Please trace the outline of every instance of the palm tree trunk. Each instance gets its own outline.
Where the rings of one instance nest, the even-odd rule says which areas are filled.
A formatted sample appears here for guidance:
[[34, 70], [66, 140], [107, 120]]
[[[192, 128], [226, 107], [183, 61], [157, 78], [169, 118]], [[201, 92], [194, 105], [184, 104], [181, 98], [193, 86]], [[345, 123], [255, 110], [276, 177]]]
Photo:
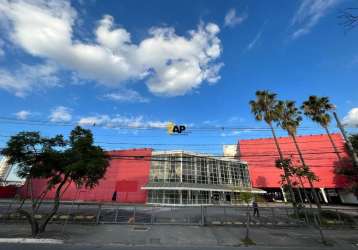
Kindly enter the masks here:
[[[289, 191], [293, 205], [296, 215], [298, 215], [296, 200], [294, 194], [291, 181], [289, 177], [288, 170], [286, 167], [283, 167], [284, 174], [289, 188]], [[281, 162], [283, 162], [284, 158], [284, 157], [277, 139], [275, 131], [272, 125], [272, 123], [268, 123], [272, 133], [275, 143], [276, 147], [278, 151]]]
[[302, 204], [301, 209], [303, 209], [304, 214], [306, 223], [308, 224], [309, 222], [306, 210], [304, 206], [303, 207], [304, 202], [300, 189], [301, 188], [298, 188], [298, 192], [301, 204]]
[[[299, 157], [303, 166], [307, 169], [309, 169], [305, 162], [304, 158], [297, 141], [296, 138], [295, 134], [291, 134], [291, 136], [293, 140], [297, 151], [299, 155]], [[308, 177], [307, 179], [308, 179], [310, 186], [311, 190], [312, 190], [315, 202], [319, 211], [321, 210], [321, 205], [319, 201], [317, 193], [313, 185], [311, 178]]]
[[340, 155], [337, 147], [333, 139], [332, 138], [327, 126], [323, 126], [326, 132], [333, 147], [339, 161], [339, 164], [341, 164], [342, 159]]
[[312, 208], [311, 200], [309, 198], [304, 186], [301, 176], [298, 176], [300, 183], [303, 189], [304, 195], [306, 199], [309, 204], [310, 208]]

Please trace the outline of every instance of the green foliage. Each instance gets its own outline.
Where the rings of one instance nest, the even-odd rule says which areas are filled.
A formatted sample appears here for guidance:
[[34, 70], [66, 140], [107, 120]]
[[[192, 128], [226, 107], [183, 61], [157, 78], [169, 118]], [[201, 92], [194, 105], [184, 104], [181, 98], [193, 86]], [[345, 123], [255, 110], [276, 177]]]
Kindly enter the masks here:
[[[341, 175], [346, 177], [349, 181], [350, 183], [348, 187], [347, 185], [347, 190], [349, 190], [353, 192], [357, 197], [358, 195], [358, 169], [354, 165], [350, 164], [351, 160], [352, 159], [346, 158], [342, 160], [347, 163], [349, 164], [342, 165], [335, 167], [334, 171], [337, 175]], [[353, 148], [356, 153], [358, 153], [358, 134], [352, 134], [349, 136], [349, 140], [351, 141]]]
[[250, 204], [254, 198], [255, 197], [253, 193], [249, 192], [240, 192], [239, 199], [239, 201], [244, 202], [246, 204]]
[[319, 123], [322, 127], [326, 127], [330, 124], [331, 118], [328, 112], [335, 109], [335, 105], [331, 104], [328, 97], [324, 97], [310, 96], [308, 100], [304, 102], [302, 106], [301, 105], [301, 109], [303, 109], [305, 115], [315, 122]]
[[276, 109], [279, 115], [278, 123], [282, 129], [286, 130], [290, 136], [295, 135], [296, 135], [297, 129], [299, 126], [302, 120], [301, 111], [295, 106], [295, 102], [293, 101], [279, 101], [277, 105]]
[[[66, 183], [75, 183], [78, 187], [83, 186], [87, 188], [93, 188], [104, 175], [109, 164], [109, 159], [107, 154], [103, 151], [101, 147], [93, 145], [93, 136], [90, 130], [87, 130], [77, 126], [71, 132], [69, 140], [65, 140], [61, 134], [51, 138], [41, 136], [39, 132], [21, 132], [11, 137], [6, 146], [0, 153], [8, 157], [9, 164], [18, 164], [18, 176], [27, 179], [27, 186], [32, 188], [32, 179], [47, 179], [47, 184], [46, 189], [38, 196], [35, 198], [30, 190], [30, 196], [32, 205], [30, 212], [20, 206], [17, 211], [21, 215], [25, 216], [31, 225], [32, 235], [35, 237], [40, 233], [44, 232], [48, 223], [58, 211], [62, 192]], [[42, 219], [35, 218], [35, 215], [39, 208], [47, 192], [55, 187], [54, 205], [47, 215]]]
[[277, 94], [271, 92], [264, 90], [266, 91], [257, 91], [256, 94], [256, 100], [251, 100], [249, 103], [251, 107], [251, 111], [254, 115], [256, 120], [260, 121], [264, 120], [265, 122], [269, 124], [274, 121], [277, 121], [279, 118], [279, 114], [277, 108], [278, 101], [276, 99]]
[[352, 145], [355, 152], [358, 153], [358, 134], [352, 134], [349, 136], [349, 140], [350, 140]]
[[64, 140], [63, 136], [59, 135], [49, 138], [41, 136], [39, 132], [21, 132], [11, 137], [6, 146], [1, 153], [8, 157], [9, 164], [18, 164], [18, 170], [17, 175], [22, 178], [44, 178], [48, 180], [48, 190], [65, 180], [74, 182], [78, 186], [85, 186], [91, 188], [95, 186], [104, 175], [108, 164], [108, 157], [100, 147], [93, 145], [93, 137], [91, 131], [78, 126], [72, 131], [68, 141]]
[[280, 169], [288, 169], [291, 165], [291, 159], [287, 158], [286, 158], [282, 160], [281, 159], [277, 159], [275, 163], [275, 166]]

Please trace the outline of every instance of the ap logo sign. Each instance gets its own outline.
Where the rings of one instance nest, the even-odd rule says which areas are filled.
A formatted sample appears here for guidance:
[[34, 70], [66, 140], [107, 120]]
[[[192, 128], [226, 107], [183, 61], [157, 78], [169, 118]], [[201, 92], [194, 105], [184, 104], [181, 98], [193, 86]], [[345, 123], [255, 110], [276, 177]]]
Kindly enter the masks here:
[[167, 126], [167, 131], [169, 135], [180, 134], [184, 134], [184, 132], [186, 129], [187, 128], [183, 125], [177, 125], [171, 122], [169, 122]]

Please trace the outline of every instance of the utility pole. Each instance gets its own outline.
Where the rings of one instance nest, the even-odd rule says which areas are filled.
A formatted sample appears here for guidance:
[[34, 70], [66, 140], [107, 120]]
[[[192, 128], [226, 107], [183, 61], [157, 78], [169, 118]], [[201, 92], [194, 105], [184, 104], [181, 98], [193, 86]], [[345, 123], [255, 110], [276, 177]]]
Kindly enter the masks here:
[[345, 130], [340, 121], [336, 113], [337, 112], [333, 112], [334, 118], [336, 119], [337, 125], [341, 132], [345, 140], [352, 157], [354, 166], [358, 168], [358, 158], [356, 153], [355, 152], [351, 142], [348, 137]]

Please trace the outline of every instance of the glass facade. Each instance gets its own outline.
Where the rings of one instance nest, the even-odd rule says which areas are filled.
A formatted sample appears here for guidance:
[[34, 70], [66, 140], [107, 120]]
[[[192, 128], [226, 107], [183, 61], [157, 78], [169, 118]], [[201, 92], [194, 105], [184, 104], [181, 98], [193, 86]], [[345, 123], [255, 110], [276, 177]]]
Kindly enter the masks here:
[[[237, 160], [212, 157], [182, 152], [167, 152], [165, 153], [158, 153], [152, 155], [149, 184], [154, 184], [147, 188], [149, 190], [148, 197], [148, 203], [159, 204], [205, 204], [228, 203], [235, 202], [238, 198], [240, 188], [250, 188], [251, 186], [247, 165]], [[161, 184], [165, 184], [164, 188]]]

